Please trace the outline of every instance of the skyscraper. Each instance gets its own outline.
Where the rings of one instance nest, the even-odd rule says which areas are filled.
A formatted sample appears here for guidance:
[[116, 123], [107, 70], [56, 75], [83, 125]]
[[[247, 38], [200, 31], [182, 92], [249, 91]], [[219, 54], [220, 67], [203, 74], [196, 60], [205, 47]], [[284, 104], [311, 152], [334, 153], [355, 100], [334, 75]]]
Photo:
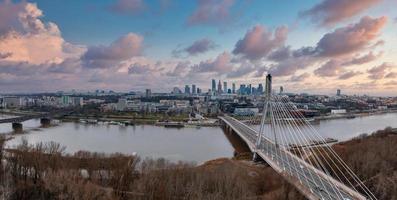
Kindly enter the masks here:
[[337, 89], [337, 91], [336, 95], [339, 96], [341, 95], [341, 90], [339, 89]]
[[260, 83], [258, 86], [257, 90], [257, 94], [260, 94], [258, 95], [263, 94], [263, 89], [264, 89], [262, 84]]
[[235, 94], [236, 92], [236, 87], [235, 83], [232, 83], [232, 93]]
[[146, 89], [146, 90], [145, 94], [146, 98], [151, 97], [151, 89]]
[[214, 93], [216, 90], [216, 83], [215, 79], [212, 79], [212, 87], [211, 89]]
[[192, 94], [196, 94], [197, 93], [196, 86], [197, 85], [192, 84]]
[[218, 93], [221, 94], [222, 92], [222, 85], [220, 80], [219, 79], [218, 86]]
[[283, 86], [280, 86], [280, 94], [283, 94]]
[[189, 85], [185, 85], [185, 94], [190, 94], [190, 89]]
[[227, 81], [223, 82], [223, 89], [224, 93], [227, 93], [227, 82], [225, 82]]

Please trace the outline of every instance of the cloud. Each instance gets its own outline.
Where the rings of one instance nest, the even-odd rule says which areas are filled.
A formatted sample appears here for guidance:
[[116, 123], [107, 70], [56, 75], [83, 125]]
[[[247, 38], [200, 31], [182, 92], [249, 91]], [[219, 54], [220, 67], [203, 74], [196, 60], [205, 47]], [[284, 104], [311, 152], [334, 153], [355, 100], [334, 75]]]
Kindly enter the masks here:
[[231, 57], [230, 53], [226, 52], [224, 52], [220, 54], [213, 60], [210, 59], [205, 61], [202, 61], [198, 64], [194, 66], [192, 71], [193, 73], [200, 72], [209, 72], [224, 73], [228, 72], [232, 69], [233, 65], [231, 63]]
[[385, 78], [397, 78], [397, 73], [395, 72], [389, 72], [386, 76], [385, 74]]
[[114, 2], [109, 6], [109, 10], [115, 13], [131, 15], [141, 14], [140, 13], [145, 10], [146, 6], [143, 0], [117, 0]]
[[187, 21], [187, 24], [192, 26], [193, 25], [204, 25], [202, 24], [211, 25], [218, 25], [224, 23], [228, 21], [230, 16], [230, 11], [231, 7], [235, 4], [234, 0], [197, 0], [197, 7], [189, 17]]
[[351, 78], [357, 75], [363, 74], [361, 72], [355, 71], [349, 71], [347, 72], [342, 74], [337, 78], [341, 80], [346, 80]]
[[188, 61], [180, 61], [182, 62], [178, 62], [174, 69], [166, 73], [167, 76], [182, 76], [186, 74], [190, 68], [190, 66], [189, 68], [190, 62]]
[[194, 43], [187, 47], [182, 49], [176, 49], [172, 51], [173, 56], [178, 58], [182, 56], [181, 55], [185, 53], [190, 56], [196, 56], [196, 55], [204, 53], [216, 48], [217, 46], [212, 40], [205, 38], [195, 41]]
[[292, 57], [274, 64], [271, 64], [269, 67], [268, 73], [271, 73], [272, 75], [279, 76], [287, 76], [292, 75], [297, 71], [301, 69], [304, 69], [316, 62], [316, 59], [312, 57], [308, 56], [303, 56], [299, 57]]
[[348, 61], [342, 64], [343, 65], [349, 66], [350, 65], [358, 65], [368, 63], [373, 61], [379, 58], [383, 54], [382, 52], [377, 55], [375, 55], [372, 51], [367, 54], [359, 57], [355, 57]]
[[295, 76], [295, 75], [290, 78], [289, 81], [292, 82], [300, 82], [305, 80], [310, 77], [310, 74], [306, 72], [307, 73], [300, 74], [302, 75]]
[[383, 28], [387, 21], [387, 17], [373, 18], [367, 16], [362, 18], [358, 23], [339, 28], [334, 31], [330, 33], [325, 34], [320, 40], [317, 45], [316, 49], [316, 53], [320, 56], [328, 56], [326, 57], [339, 56], [354, 53], [363, 49], [369, 46], [373, 40], [377, 38], [381, 29]]
[[260, 25], [255, 25], [252, 29], [248, 30], [243, 39], [240, 39], [235, 45], [233, 52], [233, 54], [240, 55], [248, 59], [253, 60], [257, 60], [263, 58], [269, 54], [273, 50], [277, 48], [282, 46], [287, 38], [288, 31], [287, 27], [283, 26], [277, 28], [273, 33], [267, 30], [264, 26]]
[[143, 37], [134, 33], [129, 33], [126, 35], [121, 37], [107, 46], [99, 45], [101, 46], [92, 46], [88, 48], [88, 49], [82, 57], [83, 63], [84, 61], [84, 66], [91, 68], [106, 68], [113, 67], [118, 64], [122, 61], [129, 59], [133, 57], [141, 55], [143, 47]]
[[326, 77], [336, 76], [340, 74], [343, 70], [341, 66], [341, 61], [332, 59], [330, 60], [324, 64], [319, 68], [314, 71], [315, 74], [319, 76]]
[[214, 42], [208, 39], [204, 38], [205, 39], [198, 40], [193, 43], [193, 44], [186, 48], [185, 49], [186, 52], [190, 55], [196, 55], [202, 53], [204, 53], [210, 50], [215, 48], [216, 46]]
[[304, 17], [311, 17], [312, 21], [322, 26], [329, 26], [348, 19], [354, 16], [381, 2], [383, 0], [323, 0], [322, 2], [307, 10], [299, 14]]
[[[41, 10], [37, 8], [37, 4], [23, 2], [15, 4], [8, 1], [0, 3], [0, 11], [2, 18], [0, 18], [0, 52], [2, 60], [18, 62], [26, 62], [34, 64], [53, 63], [59, 63], [68, 58], [78, 56], [85, 50], [84, 47], [73, 45], [64, 41], [56, 24], [50, 22], [46, 23], [40, 19], [43, 15]], [[70, 47], [67, 51], [65, 47]]]
[[369, 79], [377, 80], [382, 79], [384, 78], [386, 74], [388, 69], [391, 69], [395, 67], [393, 64], [389, 63], [384, 63], [380, 65], [372, 68], [368, 70], [367, 71], [369, 75], [368, 76]]
[[145, 74], [153, 71], [153, 70], [150, 65], [147, 64], [135, 63], [131, 65], [128, 69], [128, 73], [131, 74]]
[[291, 57], [291, 50], [289, 46], [285, 47], [286, 46], [283, 46], [269, 54], [267, 58], [268, 60], [277, 61], [282, 61]]

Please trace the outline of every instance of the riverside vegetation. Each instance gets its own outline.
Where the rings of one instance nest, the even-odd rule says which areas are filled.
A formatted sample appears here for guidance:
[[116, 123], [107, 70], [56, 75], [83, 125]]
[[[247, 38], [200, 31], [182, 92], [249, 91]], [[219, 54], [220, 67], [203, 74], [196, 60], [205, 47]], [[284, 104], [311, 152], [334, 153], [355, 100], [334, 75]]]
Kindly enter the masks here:
[[[66, 199], [82, 200], [91, 199], [109, 199], [113, 200], [124, 199], [242, 199], [305, 199], [290, 185], [274, 172], [271, 168], [245, 160], [228, 159], [224, 158], [210, 161], [198, 166], [194, 164], [185, 162], [173, 163], [163, 159], [141, 159], [135, 156], [119, 154], [108, 155], [83, 151], [70, 155], [64, 152], [65, 148], [54, 142], [29, 145], [25, 139], [15, 149], [3, 149], [5, 140], [2, 137], [0, 152], [2, 173], [0, 173], [1, 187], [1, 196], [5, 199]], [[380, 199], [397, 199], [397, 133], [388, 128], [369, 135], [364, 135], [333, 146], [338, 153], [375, 194]]]

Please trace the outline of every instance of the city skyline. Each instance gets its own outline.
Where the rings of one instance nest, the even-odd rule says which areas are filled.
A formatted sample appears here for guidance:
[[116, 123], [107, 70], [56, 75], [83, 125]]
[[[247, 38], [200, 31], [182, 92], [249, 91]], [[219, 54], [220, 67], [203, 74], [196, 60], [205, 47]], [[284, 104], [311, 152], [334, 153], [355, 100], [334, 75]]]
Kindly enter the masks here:
[[188, 2], [160, 0], [146, 1], [142, 0], [90, 1], [66, 2], [58, 1], [20, 1], [0, 0], [0, 93], [54, 92], [60, 90], [92, 91], [97, 89], [121, 91], [144, 91], [149, 88], [154, 92], [171, 92], [174, 87], [195, 86], [204, 92], [213, 88], [211, 79], [221, 80], [220, 84], [225, 88], [224, 82], [228, 82], [227, 89], [232, 89], [232, 83], [236, 83], [238, 89], [240, 84], [264, 84], [266, 73], [272, 73], [274, 89], [282, 86], [287, 92], [326, 94], [334, 94], [338, 88], [345, 94], [365, 94], [383, 96], [395, 96], [397, 92], [397, 62], [395, 46], [397, 45], [397, 13], [393, 10], [397, 7], [397, 2], [390, 0], [313, 0], [302, 2], [290, 2], [288, 6], [276, 1], [201, 0]]

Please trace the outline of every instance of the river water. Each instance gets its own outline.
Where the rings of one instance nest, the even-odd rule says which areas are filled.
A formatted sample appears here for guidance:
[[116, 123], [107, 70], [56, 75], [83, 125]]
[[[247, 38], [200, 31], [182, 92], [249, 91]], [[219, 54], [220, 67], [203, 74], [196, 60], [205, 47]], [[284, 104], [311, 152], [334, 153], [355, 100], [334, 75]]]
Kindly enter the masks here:
[[[39, 120], [30, 120], [23, 123], [23, 127], [26, 133], [22, 134], [14, 135], [15, 138], [7, 143], [7, 147], [12, 147], [19, 143], [23, 137], [31, 143], [54, 141], [66, 146], [66, 152], [72, 153], [81, 150], [111, 153], [118, 152], [130, 154], [136, 153], [142, 157], [160, 158], [161, 157], [174, 161], [180, 160], [201, 163], [208, 160], [221, 157], [232, 157], [234, 150], [233, 148], [223, 133], [222, 129], [218, 127], [182, 128], [178, 129], [161, 127], [149, 125], [128, 126], [110, 125], [95, 125], [67, 122], [61, 123], [57, 126], [46, 128], [38, 128], [40, 124]], [[341, 141], [349, 139], [363, 133], [369, 133], [389, 126], [397, 128], [397, 113], [389, 113], [387, 114], [374, 115], [349, 119], [344, 119], [322, 120], [319, 125], [313, 125], [323, 137], [329, 137], [337, 139]], [[11, 124], [0, 124], [0, 133], [8, 133], [12, 131]], [[7, 116], [0, 116], [1, 119]]]

